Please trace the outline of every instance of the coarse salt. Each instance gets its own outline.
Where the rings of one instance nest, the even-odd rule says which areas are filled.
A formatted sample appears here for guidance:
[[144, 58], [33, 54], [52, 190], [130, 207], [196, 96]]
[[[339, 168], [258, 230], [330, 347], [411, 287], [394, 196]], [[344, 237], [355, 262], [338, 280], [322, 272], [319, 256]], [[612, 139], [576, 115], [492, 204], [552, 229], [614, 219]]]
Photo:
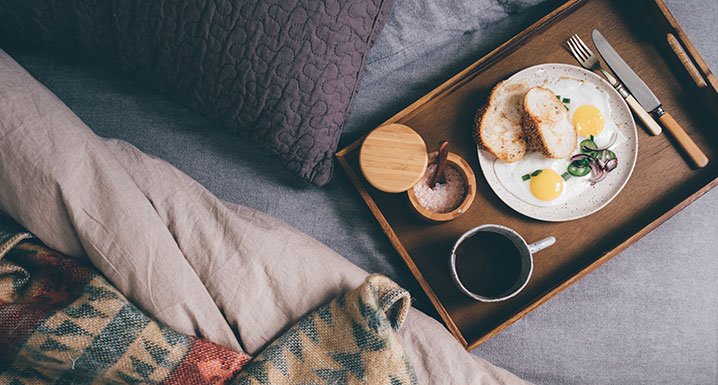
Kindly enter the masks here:
[[446, 213], [455, 210], [462, 202], [466, 195], [466, 183], [460, 172], [452, 166], [448, 165], [445, 169], [445, 183], [438, 183], [431, 188], [428, 184], [428, 180], [432, 177], [437, 165], [433, 164], [428, 166], [421, 180], [414, 185], [413, 189], [418, 202], [425, 208], [430, 211], [438, 213]]

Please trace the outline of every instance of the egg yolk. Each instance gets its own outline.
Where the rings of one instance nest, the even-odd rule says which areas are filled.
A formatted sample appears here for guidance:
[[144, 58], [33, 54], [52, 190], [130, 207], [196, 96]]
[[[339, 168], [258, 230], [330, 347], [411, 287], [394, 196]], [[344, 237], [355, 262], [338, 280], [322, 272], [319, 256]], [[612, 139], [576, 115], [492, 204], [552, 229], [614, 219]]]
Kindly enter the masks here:
[[593, 135], [597, 135], [604, 129], [604, 119], [603, 115], [599, 109], [592, 105], [583, 105], [576, 109], [573, 115], [573, 122], [580, 136], [587, 137]]
[[530, 189], [532, 194], [537, 198], [543, 201], [548, 201], [553, 200], [560, 196], [564, 188], [564, 184], [560, 175], [551, 169], [543, 169], [541, 173], [535, 176], [530, 178]]

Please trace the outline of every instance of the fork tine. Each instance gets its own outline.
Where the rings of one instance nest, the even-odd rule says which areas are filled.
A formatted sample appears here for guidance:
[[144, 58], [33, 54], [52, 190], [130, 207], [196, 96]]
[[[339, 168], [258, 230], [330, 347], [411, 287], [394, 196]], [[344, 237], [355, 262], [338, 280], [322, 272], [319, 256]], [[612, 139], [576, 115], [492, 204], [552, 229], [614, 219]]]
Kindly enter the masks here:
[[580, 38], [578, 35], [574, 35], [576, 44], [579, 50], [583, 53], [586, 58], [593, 56], [592, 52], [591, 51]]
[[567, 42], [572, 53], [577, 60], [582, 63], [586, 60], [585, 59], [582, 54], [578, 51], [576, 44], [572, 36]]
[[578, 40], [579, 41], [581, 46], [588, 52], [589, 56], [593, 56], [593, 53], [586, 43], [584, 43], [580, 36], [576, 35]]
[[580, 49], [580, 46], [576, 37], [576, 35], [572, 35], [570, 38], [570, 40], [575, 50], [580, 53], [580, 54], [583, 58], [585, 55], [584, 51]]
[[565, 43], [568, 43], [568, 48], [576, 59], [577, 60], [580, 62], [582, 62], [583, 61], [579, 55], [575, 48], [573, 48], [573, 42], [570, 40]]
[[584, 51], [580, 49], [580, 45], [579, 44], [574, 35], [574, 36], [572, 36], [570, 40], [572, 45], [574, 49], [578, 54], [581, 59], [581, 61], [585, 61], [587, 58], [587, 56]]

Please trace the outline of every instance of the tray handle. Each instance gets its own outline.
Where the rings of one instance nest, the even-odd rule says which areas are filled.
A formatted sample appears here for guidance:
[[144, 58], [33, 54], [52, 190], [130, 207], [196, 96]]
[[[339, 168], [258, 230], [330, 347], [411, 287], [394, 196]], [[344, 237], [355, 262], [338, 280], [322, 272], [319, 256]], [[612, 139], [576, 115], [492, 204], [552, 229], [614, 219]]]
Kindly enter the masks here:
[[706, 88], [708, 85], [698, 69], [674, 34], [668, 32], [667, 37], [667, 42], [686, 70], [695, 83], [699, 88]]

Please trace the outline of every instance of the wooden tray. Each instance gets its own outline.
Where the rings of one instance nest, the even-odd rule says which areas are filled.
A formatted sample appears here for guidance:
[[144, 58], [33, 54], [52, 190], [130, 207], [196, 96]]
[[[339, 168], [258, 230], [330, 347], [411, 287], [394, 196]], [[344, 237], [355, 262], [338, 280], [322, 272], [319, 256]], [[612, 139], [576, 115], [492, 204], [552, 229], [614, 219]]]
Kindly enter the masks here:
[[[710, 111], [718, 111], [718, 83], [662, 1], [574, 0], [565, 4], [391, 118], [386, 123], [401, 123], [416, 129], [430, 146], [446, 138], [452, 143], [452, 150], [465, 158], [476, 172], [478, 185], [476, 200], [468, 212], [454, 221], [437, 225], [423, 223], [411, 214], [405, 194], [389, 194], [380, 192], [368, 185], [359, 170], [357, 160], [361, 139], [337, 153], [338, 160], [439, 313], [448, 328], [467, 349], [473, 349], [594, 269], [618, 253], [718, 184], [718, 126]], [[493, 85], [520, 70], [535, 64], [557, 62], [578, 65], [563, 45], [569, 36], [577, 32], [594, 49], [590, 37], [592, 28], [598, 28], [649, 86], [712, 161], [703, 169], [693, 171], [665, 134], [651, 138], [639, 123], [639, 152], [636, 168], [631, 179], [617, 198], [601, 211], [582, 219], [561, 223], [540, 222], [520, 215], [501, 202], [489, 187], [480, 170], [472, 134], [473, 113], [484, 103]], [[528, 286], [516, 298], [500, 303], [478, 303], [462, 294], [453, 284], [449, 275], [448, 258], [452, 244], [466, 230], [485, 223], [501, 224], [515, 229], [530, 242], [552, 235], [556, 236], [557, 244], [536, 256], [534, 274]], [[669, 32], [675, 35], [693, 60], [705, 87], [699, 87], [668, 45], [666, 38]]]

